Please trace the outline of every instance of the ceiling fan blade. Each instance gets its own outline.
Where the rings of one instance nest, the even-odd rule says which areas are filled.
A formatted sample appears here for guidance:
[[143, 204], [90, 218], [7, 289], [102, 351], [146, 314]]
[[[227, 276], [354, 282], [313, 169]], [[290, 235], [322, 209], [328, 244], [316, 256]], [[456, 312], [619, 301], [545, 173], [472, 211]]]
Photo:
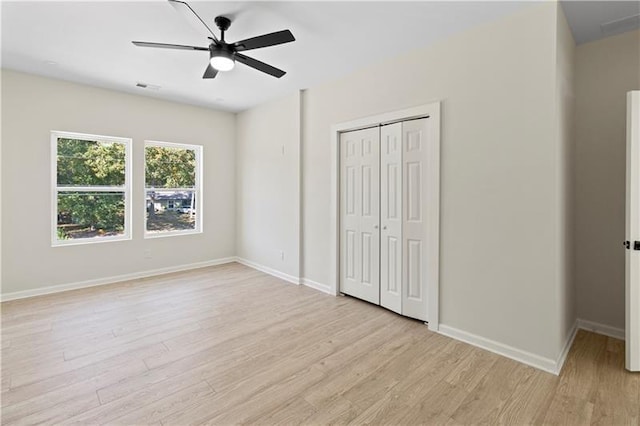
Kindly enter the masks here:
[[295, 41], [293, 34], [288, 30], [284, 30], [255, 37], [236, 42], [233, 45], [236, 51], [242, 51], [272, 46]]
[[218, 72], [216, 69], [215, 69], [209, 64], [207, 67], [203, 76], [203, 79], [211, 79], [215, 78]]
[[211, 29], [199, 15], [191, 8], [189, 4], [183, 1], [179, 0], [168, 0], [170, 4], [174, 7], [174, 9], [183, 15], [198, 32], [201, 28], [199, 24], [200, 22], [206, 28], [217, 45], [219, 42], [217, 37]]
[[248, 66], [263, 72], [271, 75], [277, 78], [280, 78], [287, 73], [286, 72], [265, 63], [249, 57], [239, 53], [234, 54], [236, 60]]
[[209, 51], [209, 48], [205, 47], [192, 46], [184, 45], [171, 44], [148, 42], [132, 41], [133, 44], [140, 47], [164, 48], [172, 49], [185, 50], [205, 51]]

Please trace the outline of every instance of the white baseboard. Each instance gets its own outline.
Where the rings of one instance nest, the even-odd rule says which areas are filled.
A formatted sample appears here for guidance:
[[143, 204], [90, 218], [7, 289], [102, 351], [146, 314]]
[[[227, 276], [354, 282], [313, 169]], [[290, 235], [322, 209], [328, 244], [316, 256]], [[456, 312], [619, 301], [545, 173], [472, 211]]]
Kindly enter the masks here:
[[300, 279], [292, 275], [287, 274], [269, 267], [264, 266], [240, 257], [236, 257], [235, 261], [239, 263], [257, 270], [276, 277], [297, 285], [301, 284], [300, 283]]
[[229, 263], [236, 261], [235, 257], [228, 257], [219, 259], [169, 267], [132, 273], [66, 284], [57, 285], [3, 294], [0, 297], [1, 302], [43, 295], [52, 294], [67, 291], [104, 285], [137, 279], [178, 272], [207, 267]]
[[576, 320], [571, 330], [568, 338], [563, 349], [558, 358], [556, 362], [556, 367], [557, 371], [556, 375], [560, 374], [560, 373], [575, 339], [578, 329], [578, 320]]
[[327, 294], [333, 295], [330, 286], [322, 283], [316, 282], [306, 278], [301, 278], [291, 275], [282, 272], [240, 257], [235, 257], [236, 262], [276, 277], [297, 285], [301, 284]]
[[451, 327], [441, 323], [439, 326], [439, 333], [444, 335], [470, 344], [497, 354], [531, 366], [553, 374], [558, 376], [559, 372], [557, 361], [552, 359], [543, 357], [511, 346]]
[[301, 283], [306, 286], [322, 292], [330, 295], [334, 295], [329, 285], [316, 282], [306, 278], [301, 278]]
[[62, 284], [15, 292], [0, 294], [0, 302], [14, 300], [92, 287], [110, 284], [137, 279], [190, 270], [229, 263], [236, 262], [292, 283], [297, 285], [301, 284], [325, 293], [331, 294], [330, 287], [327, 285], [312, 281], [305, 278], [302, 279], [250, 261], [239, 257], [229, 257], [213, 260], [144, 271], [66, 284]]
[[618, 328], [591, 321], [581, 319], [577, 319], [577, 328], [585, 330], [590, 331], [595, 333], [622, 340], [625, 340], [625, 330], [622, 328]]

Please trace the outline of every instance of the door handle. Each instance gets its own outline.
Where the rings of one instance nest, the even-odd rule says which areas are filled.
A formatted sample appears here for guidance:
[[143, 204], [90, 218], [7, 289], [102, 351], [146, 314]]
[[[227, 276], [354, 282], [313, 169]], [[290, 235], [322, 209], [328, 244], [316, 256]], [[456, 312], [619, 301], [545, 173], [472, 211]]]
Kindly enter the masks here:
[[378, 229], [380, 227], [378, 225], [374, 225], [374, 229]]
[[383, 226], [383, 230], [386, 230], [387, 228], [387, 226]]

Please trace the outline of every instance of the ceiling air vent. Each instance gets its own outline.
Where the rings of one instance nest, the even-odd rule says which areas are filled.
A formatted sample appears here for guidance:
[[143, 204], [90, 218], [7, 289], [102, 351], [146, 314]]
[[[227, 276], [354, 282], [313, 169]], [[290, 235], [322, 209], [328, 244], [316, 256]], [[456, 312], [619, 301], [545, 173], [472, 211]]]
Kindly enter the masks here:
[[152, 90], [159, 90], [161, 87], [162, 86], [154, 85], [140, 82], [136, 82], [136, 87]]
[[607, 35], [621, 34], [621, 33], [640, 28], [640, 14], [636, 14], [631, 16], [626, 17], [601, 24], [601, 31], [603, 35]]

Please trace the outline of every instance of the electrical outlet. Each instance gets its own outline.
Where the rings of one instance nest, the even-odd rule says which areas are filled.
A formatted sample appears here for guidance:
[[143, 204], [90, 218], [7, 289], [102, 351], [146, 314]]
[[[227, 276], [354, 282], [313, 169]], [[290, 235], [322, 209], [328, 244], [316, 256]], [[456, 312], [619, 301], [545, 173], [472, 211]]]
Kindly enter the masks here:
[[144, 258], [146, 259], [150, 259], [152, 258], [151, 251], [150, 249], [145, 249], [143, 252]]
[[285, 252], [281, 250], [280, 253], [280, 257], [283, 262], [285, 258]]

